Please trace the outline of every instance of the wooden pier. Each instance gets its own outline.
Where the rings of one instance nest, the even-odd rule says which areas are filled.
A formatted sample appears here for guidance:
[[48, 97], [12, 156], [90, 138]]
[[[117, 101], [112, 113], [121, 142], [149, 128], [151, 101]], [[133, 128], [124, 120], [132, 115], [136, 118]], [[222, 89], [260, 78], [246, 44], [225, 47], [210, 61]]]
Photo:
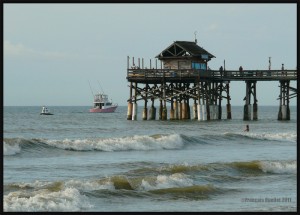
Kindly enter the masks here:
[[[278, 120], [290, 120], [289, 101], [292, 98], [297, 96], [297, 89], [290, 87], [290, 81], [297, 81], [297, 70], [228, 70], [222, 68], [219, 70], [210, 70], [207, 63], [214, 56], [196, 44], [196, 42], [176, 41], [158, 55], [154, 63], [150, 62], [149, 69], [144, 64], [144, 59], [136, 59], [127, 57], [127, 79], [129, 83], [130, 91], [128, 102], [127, 120], [137, 120], [137, 101], [144, 100], [144, 107], [142, 113], [142, 120], [156, 120], [156, 114], [155, 101], [159, 101], [158, 120], [183, 120], [187, 119], [210, 120], [221, 119], [222, 113], [222, 100], [225, 99], [226, 103], [227, 119], [231, 119], [230, 88], [230, 82], [235, 81], [244, 81], [246, 88], [243, 120], [258, 120], [258, 109], [256, 93], [256, 83], [259, 81], [279, 81], [280, 85], [279, 105]], [[167, 103], [170, 103], [170, 114], [168, 118]], [[152, 102], [148, 113], [148, 100]], [[251, 97], [253, 97], [253, 105], [251, 105]]]

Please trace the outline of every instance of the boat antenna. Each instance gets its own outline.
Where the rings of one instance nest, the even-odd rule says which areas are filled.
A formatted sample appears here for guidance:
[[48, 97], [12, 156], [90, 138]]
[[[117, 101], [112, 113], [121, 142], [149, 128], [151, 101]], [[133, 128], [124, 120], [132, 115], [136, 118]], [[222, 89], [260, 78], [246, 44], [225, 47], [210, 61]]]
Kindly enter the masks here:
[[91, 92], [94, 98], [94, 95], [89, 81], [88, 81]]
[[103, 94], [105, 94], [103, 90], [99, 81], [100, 80], [97, 80]]

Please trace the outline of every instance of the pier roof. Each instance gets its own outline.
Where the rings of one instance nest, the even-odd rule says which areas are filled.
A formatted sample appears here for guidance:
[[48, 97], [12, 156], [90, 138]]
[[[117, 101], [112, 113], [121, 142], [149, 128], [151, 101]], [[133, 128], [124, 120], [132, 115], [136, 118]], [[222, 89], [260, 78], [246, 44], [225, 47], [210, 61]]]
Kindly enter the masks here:
[[160, 59], [167, 58], [181, 57], [188, 56], [195, 57], [199, 57], [203, 58], [203, 55], [207, 55], [208, 57], [208, 59], [214, 58], [216, 57], [201, 47], [196, 44], [196, 42], [184, 41], [176, 41], [168, 47], [155, 57]]

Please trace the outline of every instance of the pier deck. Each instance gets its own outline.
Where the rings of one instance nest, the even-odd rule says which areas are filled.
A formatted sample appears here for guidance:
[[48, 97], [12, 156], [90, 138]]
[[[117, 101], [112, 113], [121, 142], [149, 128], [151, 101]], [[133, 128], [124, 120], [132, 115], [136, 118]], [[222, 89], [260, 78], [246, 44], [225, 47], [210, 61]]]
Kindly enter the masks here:
[[[155, 115], [156, 110], [154, 106], [154, 100], [160, 101], [159, 115], [159, 119], [167, 119], [166, 102], [171, 102], [170, 119], [191, 119], [189, 100], [194, 100], [193, 109], [194, 119], [202, 120], [221, 119], [222, 112], [221, 102], [224, 98], [227, 102], [226, 106], [227, 112], [227, 119], [231, 119], [231, 111], [229, 85], [230, 81], [244, 81], [246, 84], [246, 92], [244, 110], [244, 120], [257, 120], [257, 108], [256, 85], [257, 81], [279, 81], [280, 87], [280, 93], [279, 97], [280, 103], [278, 116], [278, 120], [290, 120], [289, 107], [289, 99], [297, 97], [297, 89], [290, 87], [290, 81], [297, 81], [297, 70], [245, 70], [241, 71], [233, 70], [224, 70], [226, 71], [212, 70], [180, 69], [165, 69], [127, 68], [127, 79], [130, 84], [130, 96], [128, 100], [128, 115], [127, 119], [136, 119], [136, 102], [140, 100], [145, 100], [143, 115], [143, 120], [148, 119], [147, 112], [147, 100], [151, 99], [152, 103], [149, 114], [151, 119], [155, 119]], [[251, 105], [251, 97], [253, 97], [253, 105]], [[144, 87], [138, 87], [138, 84], [144, 85]], [[224, 91], [225, 95], [222, 95]]]
[[245, 70], [241, 71], [233, 70], [224, 70], [222, 76], [219, 70], [203, 70], [186, 69], [182, 70], [166, 69], [128, 69], [127, 74], [127, 80], [131, 82], [144, 83], [154, 84], [157, 83], [161, 83], [162, 80], [166, 82], [193, 83], [200, 80], [215, 81], [264, 81], [297, 80], [297, 70]]

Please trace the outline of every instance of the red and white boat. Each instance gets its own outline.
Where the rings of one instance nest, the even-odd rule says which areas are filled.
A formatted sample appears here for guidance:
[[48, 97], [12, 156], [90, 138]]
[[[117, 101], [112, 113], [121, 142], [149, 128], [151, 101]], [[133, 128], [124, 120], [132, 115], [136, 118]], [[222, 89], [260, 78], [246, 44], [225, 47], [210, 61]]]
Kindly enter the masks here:
[[113, 104], [111, 100], [110, 102], [108, 99], [108, 95], [101, 93], [97, 93], [99, 94], [95, 94], [94, 99], [94, 107], [89, 110], [89, 112], [96, 113], [111, 113], [115, 111], [118, 106], [118, 104]]

